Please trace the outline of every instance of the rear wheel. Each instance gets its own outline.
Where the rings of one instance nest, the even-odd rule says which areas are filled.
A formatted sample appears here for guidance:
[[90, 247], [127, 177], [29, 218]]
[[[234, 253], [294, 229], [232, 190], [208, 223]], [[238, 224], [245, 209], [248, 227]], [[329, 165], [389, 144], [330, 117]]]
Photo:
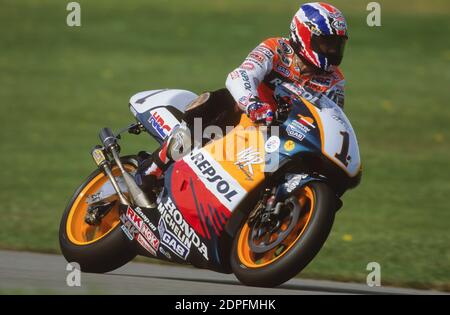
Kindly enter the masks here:
[[279, 220], [272, 220], [272, 224], [260, 224], [247, 219], [235, 237], [231, 257], [231, 267], [237, 278], [246, 285], [255, 286], [273, 287], [282, 284], [296, 275], [312, 260], [322, 247], [328, 236], [333, 224], [336, 207], [334, 193], [328, 185], [322, 182], [311, 182], [301, 189], [296, 196], [287, 199], [281, 211]]
[[[76, 191], [65, 210], [61, 221], [59, 233], [59, 238], [61, 250], [65, 258], [70, 262], [75, 262], [79, 264], [82, 271], [87, 272], [104, 273], [118, 268], [131, 260], [136, 256], [136, 252], [134, 244], [125, 236], [120, 227], [119, 208], [120, 203], [117, 198], [111, 209], [102, 219], [98, 225], [90, 225], [85, 222], [85, 218], [88, 206], [87, 201], [87, 197], [97, 192], [109, 179], [99, 169], [92, 173]], [[134, 171], [137, 167], [137, 163], [135, 159], [131, 157], [125, 157], [121, 159], [127, 171]], [[114, 176], [120, 176], [120, 171], [117, 166], [113, 166], [112, 171]]]

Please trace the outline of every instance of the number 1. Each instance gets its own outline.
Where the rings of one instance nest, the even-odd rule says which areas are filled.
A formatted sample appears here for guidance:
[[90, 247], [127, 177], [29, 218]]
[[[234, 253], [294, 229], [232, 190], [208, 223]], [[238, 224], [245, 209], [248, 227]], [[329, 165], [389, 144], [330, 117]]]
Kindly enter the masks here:
[[341, 161], [346, 167], [348, 164], [348, 160], [349, 140], [349, 133], [346, 131], [341, 131], [340, 133], [343, 137], [343, 141], [340, 153], [336, 153], [335, 156], [339, 161]]

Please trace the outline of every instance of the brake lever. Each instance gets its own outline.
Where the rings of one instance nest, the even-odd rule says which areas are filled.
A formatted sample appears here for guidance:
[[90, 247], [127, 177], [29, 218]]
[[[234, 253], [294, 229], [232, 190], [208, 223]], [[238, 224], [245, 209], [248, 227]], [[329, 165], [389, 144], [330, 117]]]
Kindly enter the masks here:
[[139, 123], [133, 123], [121, 129], [116, 133], [116, 137], [117, 139], [121, 139], [121, 136], [122, 134], [127, 132], [131, 134], [139, 135], [144, 129], [144, 128], [141, 123], [137, 122]]

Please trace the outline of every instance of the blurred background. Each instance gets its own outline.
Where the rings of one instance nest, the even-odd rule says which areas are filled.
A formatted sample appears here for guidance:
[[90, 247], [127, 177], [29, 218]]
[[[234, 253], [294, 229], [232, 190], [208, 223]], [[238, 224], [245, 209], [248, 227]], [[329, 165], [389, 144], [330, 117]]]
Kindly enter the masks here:
[[[108, 125], [116, 130], [134, 120], [127, 106], [129, 97], [139, 91], [169, 87], [192, 90], [197, 93], [223, 87], [227, 74], [242, 62], [250, 50], [267, 37], [288, 36], [290, 20], [302, 2], [289, 0], [266, 1], [256, 0], [169, 0], [139, 0], [127, 1], [111, 0], [81, 1], [81, 27], [67, 27], [66, 22], [68, 0], [0, 0], [0, 240], [0, 248], [59, 253], [58, 231], [61, 214], [75, 189], [94, 168], [89, 151], [98, 141], [97, 135], [100, 128]], [[350, 33], [342, 68], [346, 76], [346, 112], [358, 136], [364, 168], [362, 185], [344, 195], [344, 206], [338, 213], [333, 230], [324, 248], [300, 277], [365, 282], [368, 262], [377, 262], [381, 264], [382, 284], [450, 290], [450, 207], [447, 198], [450, 193], [450, 134], [449, 130], [450, 110], [448, 101], [450, 84], [450, 2], [446, 0], [426, 0], [381, 1], [381, 27], [369, 27], [366, 22], [368, 1], [330, 1], [346, 15]], [[123, 146], [123, 153], [134, 153], [143, 149], [152, 150], [157, 143], [144, 135], [139, 137], [128, 136]]]

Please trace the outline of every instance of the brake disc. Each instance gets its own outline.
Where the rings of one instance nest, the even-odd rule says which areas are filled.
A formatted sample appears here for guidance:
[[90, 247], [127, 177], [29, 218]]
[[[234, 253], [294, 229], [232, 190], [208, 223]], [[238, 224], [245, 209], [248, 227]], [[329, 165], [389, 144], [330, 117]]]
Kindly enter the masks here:
[[[259, 220], [252, 226], [248, 241], [250, 249], [255, 253], [265, 253], [275, 248], [282, 243], [295, 227], [301, 214], [301, 208], [297, 201], [293, 196], [285, 201], [283, 206], [284, 208], [281, 212], [288, 208], [289, 213], [281, 217], [271, 217], [268, 222], [263, 222]], [[287, 220], [289, 220], [288, 226], [285, 230], [281, 230], [283, 224], [281, 224]], [[277, 233], [277, 238], [273, 241], [272, 238]]]

